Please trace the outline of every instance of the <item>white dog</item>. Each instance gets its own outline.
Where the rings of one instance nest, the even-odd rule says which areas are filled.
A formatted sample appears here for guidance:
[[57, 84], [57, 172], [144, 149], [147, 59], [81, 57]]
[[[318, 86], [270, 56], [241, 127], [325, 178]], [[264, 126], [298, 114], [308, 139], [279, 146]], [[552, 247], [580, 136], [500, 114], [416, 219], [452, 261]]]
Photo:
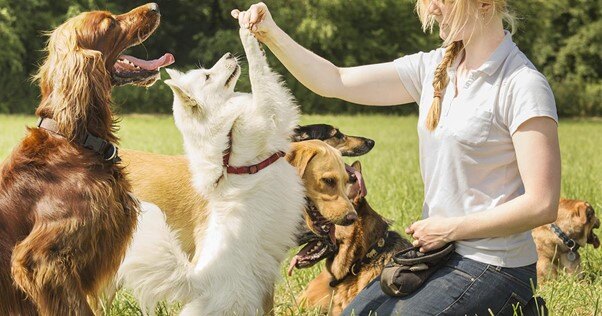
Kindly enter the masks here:
[[[290, 139], [299, 117], [299, 111], [290, 93], [283, 85], [278, 75], [271, 71], [256, 39], [246, 29], [241, 29], [240, 34], [249, 65], [252, 94], [234, 92], [234, 86], [240, 74], [240, 66], [231, 54], [224, 55], [213, 68], [193, 70], [183, 73], [168, 69], [171, 79], [165, 81], [174, 91], [173, 111], [176, 124], [183, 136], [196, 190], [206, 198], [209, 215], [204, 235], [197, 238], [195, 259], [191, 261], [182, 250], [174, 234], [165, 223], [165, 217], [158, 208], [145, 204], [140, 224], [131, 247], [118, 274], [125, 287], [131, 289], [143, 308], [152, 313], [156, 302], [163, 300], [178, 300], [185, 304], [181, 315], [259, 315], [270, 312], [274, 283], [278, 280], [280, 263], [285, 259], [288, 250], [295, 246], [295, 236], [305, 203], [303, 185], [294, 168], [284, 159], [279, 159], [282, 152], [288, 151]], [[227, 166], [249, 166], [252, 174], [235, 174], [227, 172]], [[262, 162], [264, 169], [252, 167]]]

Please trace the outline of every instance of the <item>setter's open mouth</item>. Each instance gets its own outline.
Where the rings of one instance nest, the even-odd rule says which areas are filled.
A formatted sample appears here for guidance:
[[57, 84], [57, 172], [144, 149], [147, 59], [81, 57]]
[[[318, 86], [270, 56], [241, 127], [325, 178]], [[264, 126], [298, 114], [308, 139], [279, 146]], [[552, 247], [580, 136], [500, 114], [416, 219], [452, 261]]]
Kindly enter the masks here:
[[168, 66], [174, 63], [175, 59], [172, 54], [166, 53], [160, 58], [153, 60], [145, 60], [127, 55], [121, 55], [114, 65], [114, 69], [112, 76], [113, 81], [116, 85], [133, 84], [141, 86], [149, 86], [159, 79], [160, 68]]
[[[128, 55], [124, 55], [122, 51], [113, 66], [111, 72], [113, 85], [133, 84], [140, 86], [151, 86], [156, 80], [160, 79], [160, 68], [169, 66], [175, 62], [174, 56], [169, 53], [165, 53], [162, 57], [152, 60], [145, 60]], [[135, 9], [123, 15], [134, 15], [143, 16], [143, 23], [130, 24], [134, 35], [130, 35], [131, 41], [124, 50], [134, 46], [140, 45], [154, 33], [160, 24], [160, 15], [158, 6], [155, 4], [147, 5], [147, 11], [139, 12], [140, 8]]]

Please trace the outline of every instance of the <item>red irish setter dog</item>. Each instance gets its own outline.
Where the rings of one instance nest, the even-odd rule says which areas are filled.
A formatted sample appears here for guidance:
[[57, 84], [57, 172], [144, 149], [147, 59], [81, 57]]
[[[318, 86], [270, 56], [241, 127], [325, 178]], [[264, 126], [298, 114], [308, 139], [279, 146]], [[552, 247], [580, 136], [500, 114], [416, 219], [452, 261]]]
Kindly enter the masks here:
[[115, 273], [124, 255], [137, 221], [138, 203], [130, 194], [130, 185], [124, 176], [123, 168], [115, 158], [116, 148], [110, 144], [117, 142], [115, 121], [111, 111], [111, 86], [129, 83], [144, 86], [151, 85], [159, 78], [159, 68], [174, 62], [172, 55], [168, 54], [157, 60], [147, 61], [119, 54], [129, 47], [139, 44], [152, 34], [159, 24], [160, 15], [157, 4], [146, 4], [120, 16], [104, 11], [87, 12], [70, 19], [51, 33], [47, 47], [48, 55], [37, 76], [41, 90], [41, 102], [35, 114], [52, 123], [29, 129], [25, 137], [2, 165], [0, 173], [0, 315], [93, 315], [86, 298], [93, 297]]

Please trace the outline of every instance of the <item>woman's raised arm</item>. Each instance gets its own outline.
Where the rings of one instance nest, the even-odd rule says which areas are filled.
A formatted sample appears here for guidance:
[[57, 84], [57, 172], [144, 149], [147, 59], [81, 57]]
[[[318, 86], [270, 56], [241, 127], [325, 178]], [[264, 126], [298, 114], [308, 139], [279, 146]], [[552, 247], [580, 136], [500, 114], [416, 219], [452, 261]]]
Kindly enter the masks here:
[[402, 83], [395, 67], [392, 62], [353, 67], [338, 67], [329, 61], [310, 51], [297, 43], [275, 24], [267, 7], [263, 2], [252, 5], [247, 11], [232, 10], [232, 16], [238, 19], [241, 27], [249, 28], [255, 36], [267, 46], [293, 75], [304, 85], [315, 93], [325, 97], [332, 97], [359, 104], [368, 105], [394, 105], [410, 103], [414, 101]]

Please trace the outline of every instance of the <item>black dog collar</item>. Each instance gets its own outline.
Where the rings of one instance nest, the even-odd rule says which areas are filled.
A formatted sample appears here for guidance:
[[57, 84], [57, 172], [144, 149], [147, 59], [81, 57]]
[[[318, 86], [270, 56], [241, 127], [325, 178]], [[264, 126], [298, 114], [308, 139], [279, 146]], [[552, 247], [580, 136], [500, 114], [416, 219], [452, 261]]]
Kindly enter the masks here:
[[553, 223], [554, 224], [550, 224], [550, 226], [553, 232], [562, 240], [563, 244], [569, 248], [569, 252], [567, 255], [567, 259], [568, 257], [569, 261], [573, 261], [577, 259], [578, 251], [580, 247], [580, 245], [573, 239], [569, 238], [569, 236], [560, 229], [557, 225]]
[[[92, 150], [101, 156], [105, 161], [113, 163], [117, 163], [121, 160], [118, 155], [118, 147], [102, 138], [94, 136], [87, 132], [86, 132], [83, 139], [77, 141], [77, 143], [87, 149]], [[58, 123], [52, 119], [40, 117], [36, 125], [38, 127], [52, 132], [59, 135], [64, 136], [59, 133]]]

